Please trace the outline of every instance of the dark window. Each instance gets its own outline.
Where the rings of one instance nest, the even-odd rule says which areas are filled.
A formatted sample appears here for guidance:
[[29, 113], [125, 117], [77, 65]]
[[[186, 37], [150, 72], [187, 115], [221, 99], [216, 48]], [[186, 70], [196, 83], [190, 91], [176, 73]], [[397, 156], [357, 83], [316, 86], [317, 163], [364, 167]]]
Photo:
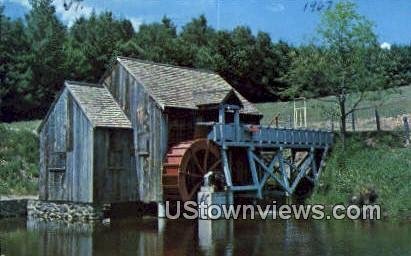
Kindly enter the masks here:
[[169, 145], [172, 145], [180, 143], [180, 142], [192, 139], [194, 135], [194, 122], [195, 120], [193, 116], [189, 116], [185, 117], [173, 117], [169, 119], [169, 137], [168, 141]]
[[51, 171], [65, 171], [66, 167], [66, 152], [55, 152], [51, 154], [48, 160], [48, 169]]

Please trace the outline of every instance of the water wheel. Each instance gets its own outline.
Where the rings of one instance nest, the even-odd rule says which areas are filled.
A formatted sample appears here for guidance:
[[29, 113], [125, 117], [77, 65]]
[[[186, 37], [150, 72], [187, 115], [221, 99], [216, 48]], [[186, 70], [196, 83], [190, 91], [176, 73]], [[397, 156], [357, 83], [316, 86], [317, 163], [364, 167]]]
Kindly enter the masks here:
[[222, 172], [220, 153], [218, 146], [208, 139], [198, 139], [196, 140], [182, 142], [170, 148], [167, 154], [163, 171], [163, 188], [165, 200], [180, 200], [185, 201], [192, 200], [196, 200], [196, 196], [203, 182], [203, 178], [205, 174], [211, 171], [215, 173]]

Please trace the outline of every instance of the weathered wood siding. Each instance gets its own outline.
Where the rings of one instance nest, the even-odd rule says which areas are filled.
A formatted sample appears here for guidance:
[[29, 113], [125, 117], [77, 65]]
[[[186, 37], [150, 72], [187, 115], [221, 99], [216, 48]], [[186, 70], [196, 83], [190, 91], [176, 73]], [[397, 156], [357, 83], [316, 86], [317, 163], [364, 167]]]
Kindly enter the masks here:
[[167, 149], [167, 120], [160, 107], [148, 93], [142, 85], [121, 65], [117, 65], [109, 78], [105, 80], [105, 84], [118, 102], [132, 123], [133, 129], [133, 136], [135, 163], [138, 182], [137, 192], [139, 200], [146, 202], [159, 201], [163, 201], [161, 181], [163, 159]]
[[66, 151], [65, 141], [66, 133], [65, 124], [67, 116], [67, 90], [64, 90], [60, 96], [58, 100], [54, 106], [42, 128], [40, 134], [40, 165], [39, 188], [39, 195], [40, 199], [45, 200], [52, 199], [56, 197], [62, 197], [54, 194], [49, 195], [48, 181], [49, 179], [49, 170], [52, 160], [53, 156], [57, 153], [65, 153]]
[[93, 176], [93, 128], [90, 122], [85, 115], [78, 104], [73, 100], [73, 122], [72, 133], [73, 131], [73, 145], [72, 150], [67, 152], [67, 167], [68, 171], [67, 184], [67, 192], [66, 197], [68, 201], [81, 202], [93, 202], [92, 184]]
[[94, 181], [93, 185], [94, 191], [94, 203], [101, 203], [122, 202], [137, 201], [137, 174], [135, 170], [135, 161], [133, 149], [133, 137], [132, 130], [126, 129], [95, 128], [94, 133]]
[[40, 199], [44, 200], [59, 201], [88, 202], [92, 202], [92, 149], [93, 133], [91, 124], [65, 88], [46, 120], [40, 132], [40, 177], [39, 181], [40, 189]]

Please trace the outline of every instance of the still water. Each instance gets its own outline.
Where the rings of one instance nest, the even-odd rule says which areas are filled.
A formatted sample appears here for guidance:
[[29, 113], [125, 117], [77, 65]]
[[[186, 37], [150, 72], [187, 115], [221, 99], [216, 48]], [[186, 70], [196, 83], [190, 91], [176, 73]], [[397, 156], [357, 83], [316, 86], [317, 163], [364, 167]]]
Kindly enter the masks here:
[[14, 219], [0, 220], [0, 233], [1, 255], [9, 256], [28, 255], [48, 255], [52, 256], [81, 255], [220, 255], [411, 255], [411, 224], [395, 224], [383, 222], [370, 223], [347, 221], [291, 221], [267, 220], [231, 221], [227, 220], [209, 221], [198, 221], [168, 220], [152, 218], [115, 221], [108, 225], [98, 224], [80, 224], [48, 223], [36, 220]]

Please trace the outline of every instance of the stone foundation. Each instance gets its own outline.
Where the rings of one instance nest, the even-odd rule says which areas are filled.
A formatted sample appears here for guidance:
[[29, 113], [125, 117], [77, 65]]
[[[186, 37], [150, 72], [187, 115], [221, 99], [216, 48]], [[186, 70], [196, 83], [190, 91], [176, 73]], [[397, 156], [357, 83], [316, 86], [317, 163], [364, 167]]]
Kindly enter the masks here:
[[50, 220], [61, 220], [71, 222], [82, 222], [93, 221], [103, 219], [103, 210], [101, 207], [97, 207], [90, 204], [77, 203], [61, 202], [53, 202], [34, 200], [29, 200], [27, 203], [27, 212], [28, 216], [38, 218]]

